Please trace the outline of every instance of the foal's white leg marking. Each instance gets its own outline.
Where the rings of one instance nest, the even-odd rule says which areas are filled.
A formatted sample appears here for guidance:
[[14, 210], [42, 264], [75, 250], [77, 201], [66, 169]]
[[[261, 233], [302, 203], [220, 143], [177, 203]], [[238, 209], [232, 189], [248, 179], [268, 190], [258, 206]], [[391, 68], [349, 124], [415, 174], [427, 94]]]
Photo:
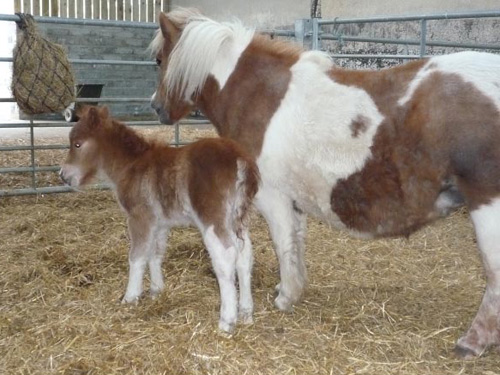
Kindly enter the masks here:
[[239, 287], [239, 317], [244, 324], [249, 324], [253, 323], [253, 309], [254, 309], [251, 291], [251, 275], [253, 263], [253, 254], [251, 241], [249, 237], [248, 230], [244, 230], [242, 234], [242, 239], [237, 240], [239, 246], [236, 265]]
[[[219, 285], [221, 302], [219, 326], [219, 329], [228, 332], [232, 332], [237, 320], [237, 291], [235, 283], [235, 274], [237, 254], [237, 249], [233, 246], [225, 247], [223, 241], [215, 234], [213, 225], [203, 232], [203, 239], [211, 258], [213, 266]], [[225, 242], [231, 242], [230, 240]]]
[[170, 229], [160, 225], [156, 228], [154, 242], [154, 246], [153, 250], [150, 255], [149, 261], [148, 261], [151, 280], [150, 293], [152, 298], [156, 298], [164, 288], [164, 285], [162, 269], [162, 263], [166, 248], [166, 240]]
[[[131, 240], [131, 244], [129, 256], [129, 279], [125, 295], [122, 300], [122, 303], [137, 303], [140, 296], [143, 290], [143, 280], [144, 274], [150, 255], [153, 250], [154, 244], [153, 233], [151, 225], [146, 222], [140, 223], [129, 217], [129, 229]], [[145, 232], [143, 226], [150, 226]]]
[[476, 355], [480, 355], [488, 346], [496, 344], [500, 346], [500, 198], [497, 198], [489, 204], [480, 206], [479, 208], [471, 212], [471, 217], [475, 228], [478, 245], [481, 252], [482, 258], [486, 273], [487, 281], [486, 290], [477, 314], [471, 326], [465, 335], [458, 340], [457, 346], [459, 350], [465, 351], [465, 356], [468, 356], [466, 351], [470, 351]]
[[296, 220], [292, 200], [287, 196], [275, 189], [263, 185], [256, 196], [256, 206], [266, 219], [268, 223], [280, 266], [280, 277], [281, 281], [278, 287], [280, 293], [275, 300], [275, 304], [280, 310], [287, 311], [291, 309], [293, 304], [299, 301], [302, 295], [307, 282], [307, 277], [303, 251], [305, 245], [298, 242], [303, 241], [303, 235], [297, 236], [303, 229]]

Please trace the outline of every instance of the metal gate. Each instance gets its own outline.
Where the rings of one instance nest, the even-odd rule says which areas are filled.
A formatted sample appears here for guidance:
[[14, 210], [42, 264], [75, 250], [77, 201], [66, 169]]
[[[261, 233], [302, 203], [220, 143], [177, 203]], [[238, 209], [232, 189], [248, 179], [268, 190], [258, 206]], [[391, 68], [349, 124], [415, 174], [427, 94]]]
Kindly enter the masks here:
[[[427, 34], [429, 21], [468, 20], [495, 20], [500, 27], [500, 11], [494, 12], [464, 13], [423, 15], [396, 17], [384, 17], [349, 19], [336, 19], [330, 20], [318, 18], [297, 20], [291, 28], [278, 30], [261, 30], [272, 37], [294, 38], [296, 42], [303, 44], [307, 48], [328, 50], [334, 58], [350, 61], [354, 59], [374, 59], [381, 60], [394, 59], [399, 61], [424, 57], [435, 52], [428, 49], [432, 47], [452, 48], [456, 50], [469, 49], [495, 51], [500, 51], [500, 39], [490, 43], [464, 42], [453, 42], [434, 39]], [[0, 132], [4, 129], [24, 128], [29, 130], [30, 136], [29, 145], [10, 145], [0, 144], [0, 154], [16, 151], [25, 151], [30, 153], [30, 163], [23, 165], [0, 165], [0, 197], [5, 196], [32, 194], [41, 194], [72, 191], [72, 189], [61, 185], [55, 186], [45, 186], [37, 181], [40, 173], [56, 173], [59, 169], [58, 162], [51, 165], [38, 165], [37, 153], [43, 150], [62, 150], [69, 147], [65, 144], [39, 145], [35, 143], [35, 129], [51, 127], [71, 127], [72, 123], [36, 120], [32, 119], [10, 123], [0, 123]], [[399, 22], [408, 23], [418, 23], [419, 37], [414, 39], [400, 38], [391, 39], [357, 34], [352, 35], [340, 26], [341, 25], [395, 23]], [[93, 20], [41, 17], [34, 17], [38, 23], [55, 23], [71, 25], [75, 27], [86, 27], [90, 25], [113, 27], [147, 28], [156, 29], [156, 23]], [[415, 53], [398, 53], [394, 54], [378, 53], [374, 54], [340, 53], [348, 43], [369, 43], [379, 45], [395, 45], [417, 48]], [[123, 66], [155, 65], [151, 61], [71, 59], [72, 64], [92, 64], [98, 67], [112, 65], [118, 69]], [[77, 102], [126, 103], [148, 103], [150, 98], [118, 97], [102, 97], [100, 98], [77, 98]], [[21, 188], [2, 182], [6, 180], [3, 176], [8, 174], [28, 174], [31, 179], [30, 186]], [[173, 145], [186, 144], [180, 138], [179, 126], [190, 124], [209, 124], [206, 120], [185, 120], [175, 126], [175, 139]], [[156, 121], [134, 121], [126, 123], [135, 126], [152, 126], [161, 125]], [[19, 19], [15, 15], [0, 15], [0, 21], [13, 22]], [[0, 63], [8, 63], [12, 61], [12, 57], [0, 57]], [[0, 102], [13, 102], [13, 98], [0, 98]], [[338, 43], [332, 47], [327, 43]]]

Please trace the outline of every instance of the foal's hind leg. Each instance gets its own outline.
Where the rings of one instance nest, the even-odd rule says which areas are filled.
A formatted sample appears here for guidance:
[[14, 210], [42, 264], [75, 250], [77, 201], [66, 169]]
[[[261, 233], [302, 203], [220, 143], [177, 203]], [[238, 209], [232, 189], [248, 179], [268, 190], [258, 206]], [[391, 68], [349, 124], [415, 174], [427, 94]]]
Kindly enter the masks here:
[[237, 254], [237, 249], [233, 244], [230, 235], [225, 233], [221, 236], [216, 233], [213, 225], [202, 231], [204, 242], [210, 255], [215, 273], [219, 284], [221, 303], [219, 325], [219, 329], [228, 332], [232, 332], [235, 326], [237, 319], [237, 292], [235, 280], [235, 274]]
[[242, 234], [242, 238], [235, 241], [238, 243], [239, 252], [237, 256], [236, 266], [239, 286], [239, 319], [245, 324], [249, 324], [253, 323], [253, 312], [254, 308], [251, 290], [251, 277], [253, 262], [253, 254], [251, 241], [249, 237], [248, 230], [244, 230]]
[[495, 345], [500, 345], [500, 197], [488, 204], [482, 205], [471, 212], [471, 217], [475, 228], [477, 240], [481, 253], [486, 273], [487, 281], [486, 289], [478, 312], [471, 326], [464, 336], [459, 339], [456, 346], [455, 351], [461, 357], [470, 357], [482, 354], [489, 347]]
[[305, 215], [301, 213], [294, 207], [292, 199], [275, 189], [264, 186], [259, 191], [256, 197], [256, 206], [263, 215], [268, 223], [280, 266], [280, 283], [277, 288], [279, 293], [275, 301], [276, 307], [283, 311], [287, 311], [291, 309], [293, 304], [298, 302], [302, 297], [307, 281], [307, 276], [304, 258]]

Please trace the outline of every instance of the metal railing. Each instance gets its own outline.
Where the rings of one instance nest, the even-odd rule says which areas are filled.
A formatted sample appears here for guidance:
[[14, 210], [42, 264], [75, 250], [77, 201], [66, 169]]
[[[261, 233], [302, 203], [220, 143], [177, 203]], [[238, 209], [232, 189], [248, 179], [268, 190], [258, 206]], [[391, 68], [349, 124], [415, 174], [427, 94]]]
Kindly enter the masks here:
[[[398, 59], [415, 59], [427, 56], [427, 47], [452, 47], [466, 49], [483, 49], [500, 51], [500, 44], [470, 43], [456, 43], [447, 41], [429, 40], [427, 33], [427, 21], [476, 18], [487, 18], [500, 17], [500, 11], [489, 11], [487, 12], [435, 14], [425, 15], [342, 19], [338, 18], [331, 20], [317, 18], [296, 20], [293, 30], [260, 30], [261, 33], [268, 34], [272, 37], [285, 37], [294, 38], [299, 43], [304, 44], [310, 41], [312, 49], [321, 49], [323, 41], [365, 42], [370, 43], [419, 46], [418, 53], [390, 55], [384, 54], [348, 54], [334, 53], [331, 57], [349, 59], [353, 58]], [[21, 151], [30, 151], [30, 165], [16, 167], [4, 166], [0, 167], [0, 177], [6, 173], [28, 173], [31, 177], [31, 184], [30, 188], [10, 189], [3, 189], [0, 185], [0, 197], [5, 196], [33, 194], [43, 194], [73, 191], [65, 186], [37, 186], [37, 174], [43, 172], [56, 172], [60, 167], [56, 165], [36, 166], [36, 152], [44, 150], [56, 150], [65, 149], [69, 146], [63, 144], [49, 145], [35, 145], [34, 129], [49, 127], [71, 127], [73, 123], [42, 121], [36, 121], [31, 117], [28, 121], [22, 121], [6, 124], [0, 124], [0, 130], [10, 128], [29, 128], [30, 145], [0, 146], [0, 152]], [[329, 33], [324, 30], [325, 26], [368, 23], [395, 22], [420, 22], [420, 39], [401, 39], [379, 38], [355, 35], [346, 35], [342, 33]], [[79, 26], [100, 26], [156, 29], [157, 25], [153, 23], [122, 21], [113, 21], [82, 19], [72, 19], [45, 17], [34, 17], [38, 23], [54, 23]], [[154, 62], [146, 61], [100, 60], [91, 59], [70, 59], [70, 63], [77, 64], [112, 65], [153, 66]], [[114, 97], [104, 97], [100, 98], [77, 98], [75, 102], [148, 102], [150, 98]], [[208, 124], [208, 121], [187, 120], [175, 125], [173, 145], [180, 145], [188, 143], [180, 140], [180, 126], [194, 124]], [[134, 126], [150, 126], [161, 125], [156, 121], [133, 121], [126, 124]], [[18, 21], [18, 17], [14, 15], [0, 15], [0, 21]], [[11, 57], [0, 57], [0, 63], [13, 61]], [[0, 98], [0, 102], [14, 102], [13, 98]]]
[[[375, 17], [365, 18], [336, 18], [331, 20], [316, 18], [312, 19], [309, 26], [310, 30], [307, 34], [311, 36], [312, 40], [312, 48], [317, 50], [321, 48], [321, 40], [328, 40], [362, 42], [385, 44], [391, 44], [412, 45], [419, 46], [419, 53], [411, 55], [383, 55], [377, 54], [373, 55], [367, 54], [332, 54], [332, 57], [339, 58], [373, 58], [396, 59], [417, 59], [427, 56], [427, 47], [452, 47], [464, 49], [477, 49], [500, 50], [500, 44], [458, 43], [443, 41], [429, 41], [427, 34], [427, 21], [495, 18], [500, 18], [500, 11], [483, 11], [481, 12], [454, 13], [413, 15], [409, 16]], [[410, 22], [416, 21], [420, 23], [420, 40], [406, 40], [366, 37], [327, 33], [322, 31], [322, 27], [327, 26], [335, 26], [348, 24]]]

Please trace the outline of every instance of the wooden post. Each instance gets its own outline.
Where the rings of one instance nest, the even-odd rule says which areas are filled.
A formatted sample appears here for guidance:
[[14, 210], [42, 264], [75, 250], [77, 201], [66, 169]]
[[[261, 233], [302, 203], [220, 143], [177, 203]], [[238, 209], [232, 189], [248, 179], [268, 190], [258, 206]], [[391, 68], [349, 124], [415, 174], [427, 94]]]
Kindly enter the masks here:
[[[100, 17], [100, 1], [98, 0], [92, 0], [92, 14], [92, 18], [95, 19], [99, 19]], [[91, 0], [86, 0], [89, 2], [91, 1]]]
[[69, 2], [68, 13], [68, 17], [71, 18], [75, 18], [76, 16], [76, 10], [75, 1], [73, 0], [68, 0]]
[[60, 17], [65, 18], [67, 18], [68, 14], [68, 7], [67, 0], [60, 0], [60, 9], [59, 14], [60, 12]]
[[14, 12], [17, 13], [22, 11], [21, 6], [21, 0], [14, 0]]
[[83, 0], [77, 0], [77, 6], [76, 17], [79, 18], [84, 18], [84, 17], [83, 10], [84, 12], [83, 4]]
[[22, 12], [25, 13], [32, 13], [31, 4], [32, 3], [28, 0], [23, 0], [23, 5]]
[[85, 3], [85, 18], [90, 19], [92, 19], [92, 4], [90, 0], [86, 0]]
[[109, 19], [112, 20], [116, 20], [116, 1], [114, 0], [110, 0], [109, 3]]
[[100, 0], [101, 2], [101, 9], [100, 18], [103, 19], [108, 19], [108, 0]]
[[124, 7], [123, 0], [118, 0], [117, 3], [117, 20], [123, 20], [124, 18]]
[[38, 1], [34, 1], [33, 3], [33, 7], [31, 11], [31, 14], [36, 15], [41, 15], [40, 8], [40, 2]]
[[146, 22], [147, 18], [145, 17], [147, 16], [146, 9], [147, 5], [146, 4], [146, 0], [141, 0], [140, 7], [140, 21], [142, 22]]
[[131, 1], [129, 0], [125, 0], [125, 4], [124, 5], [125, 9], [124, 13], [125, 17], [124, 19], [128, 21], [131, 21], [132, 12], [132, 8]]
[[155, 0], [155, 10], [153, 20], [152, 18], [151, 22], [157, 22], [159, 17], [159, 13], [161, 12], [161, 5], [162, 1], [160, 0]]
[[60, 13], [59, 9], [59, 5], [57, 1], [52, 0], [51, 5], [51, 14], [49, 14], [53, 17], [59, 17]]
[[139, 0], [133, 0], [132, 9], [132, 20], [136, 22], [140, 21], [139, 6]]
[[154, 0], [148, 0], [148, 11], [147, 22], [154, 22]]
[[50, 4], [49, 0], [42, 0], [42, 4], [41, 15], [46, 16], [50, 16]]

